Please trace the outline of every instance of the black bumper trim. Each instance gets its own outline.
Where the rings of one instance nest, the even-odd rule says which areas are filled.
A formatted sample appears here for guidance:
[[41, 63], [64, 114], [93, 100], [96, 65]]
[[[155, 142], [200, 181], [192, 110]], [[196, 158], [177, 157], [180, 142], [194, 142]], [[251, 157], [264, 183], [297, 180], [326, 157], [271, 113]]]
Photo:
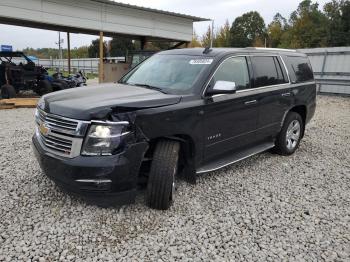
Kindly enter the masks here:
[[[80, 156], [72, 159], [61, 157], [48, 152], [43, 149], [34, 134], [32, 141], [34, 153], [45, 175], [55, 182], [61, 189], [74, 195], [82, 197], [85, 200], [101, 206], [107, 206], [133, 203], [135, 199], [137, 191], [137, 183], [139, 170], [143, 156], [149, 145], [145, 142], [137, 143], [129, 146], [123, 153], [111, 156], [93, 157]], [[107, 183], [93, 183], [79, 182], [79, 180], [91, 180], [112, 181]]]

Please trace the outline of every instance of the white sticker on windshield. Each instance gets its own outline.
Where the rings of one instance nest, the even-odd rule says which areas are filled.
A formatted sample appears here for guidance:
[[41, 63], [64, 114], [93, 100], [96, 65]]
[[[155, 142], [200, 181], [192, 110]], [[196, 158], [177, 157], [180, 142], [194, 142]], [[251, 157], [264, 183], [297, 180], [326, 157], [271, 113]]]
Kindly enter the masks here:
[[213, 61], [213, 59], [193, 59], [189, 61], [190, 64], [195, 65], [208, 65], [212, 63]]

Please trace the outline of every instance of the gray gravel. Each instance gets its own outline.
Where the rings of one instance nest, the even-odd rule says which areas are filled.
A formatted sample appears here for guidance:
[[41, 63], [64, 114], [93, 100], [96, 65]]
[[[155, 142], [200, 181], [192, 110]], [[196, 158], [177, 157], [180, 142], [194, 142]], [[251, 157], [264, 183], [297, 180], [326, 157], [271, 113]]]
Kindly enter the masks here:
[[200, 177], [196, 186], [180, 183], [177, 193], [177, 203], [169, 211], [158, 211], [147, 209], [140, 194], [135, 205], [105, 209], [86, 204], [61, 192], [41, 171], [31, 152], [31, 137], [34, 127], [32, 109], [0, 110], [0, 260], [11, 261], [96, 261], [121, 260], [172, 261], [176, 260], [197, 261], [203, 260], [296, 261], [350, 261], [350, 98], [320, 96], [316, 115], [308, 127], [300, 148], [293, 156], [283, 157], [269, 153], [263, 153], [221, 170]]

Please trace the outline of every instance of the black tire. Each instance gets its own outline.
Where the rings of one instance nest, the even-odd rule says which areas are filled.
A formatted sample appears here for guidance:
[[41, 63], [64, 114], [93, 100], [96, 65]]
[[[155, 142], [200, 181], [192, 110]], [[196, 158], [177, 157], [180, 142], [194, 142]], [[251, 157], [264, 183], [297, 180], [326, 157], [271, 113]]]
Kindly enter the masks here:
[[1, 87], [1, 98], [6, 99], [15, 98], [16, 96], [16, 92], [15, 88], [12, 85], [6, 84]]
[[[305, 126], [304, 127], [304, 122], [302, 118], [298, 113], [294, 112], [289, 112], [286, 117], [284, 123], [280, 132], [276, 140], [274, 151], [279, 154], [282, 155], [286, 156], [291, 155], [296, 151], [299, 146], [300, 142], [302, 138]], [[293, 130], [293, 129], [294, 128], [290, 129], [295, 123], [299, 123], [300, 127], [299, 131], [297, 131], [297, 125], [295, 125], [294, 129], [296, 129], [292, 132], [289, 132]], [[288, 138], [288, 133], [290, 137], [292, 134], [294, 138]]]
[[61, 91], [62, 90], [63, 90], [71, 88], [69, 84], [67, 84], [69, 83], [63, 80], [57, 79], [59, 80], [55, 80], [55, 82], [59, 83], [62, 87]]
[[65, 90], [65, 85], [64, 87], [61, 83], [57, 82], [53, 82], [52, 84], [53, 92]]
[[179, 142], [168, 140], [161, 140], [156, 145], [154, 153], [149, 176], [148, 181], [146, 197], [146, 201], [148, 206], [154, 209], [164, 210], [168, 209], [174, 200], [175, 181], [175, 177], [177, 172], [179, 156], [180, 146]]
[[51, 83], [47, 80], [41, 80], [38, 84], [37, 94], [41, 96], [46, 94], [49, 93], [53, 92], [53, 89]]

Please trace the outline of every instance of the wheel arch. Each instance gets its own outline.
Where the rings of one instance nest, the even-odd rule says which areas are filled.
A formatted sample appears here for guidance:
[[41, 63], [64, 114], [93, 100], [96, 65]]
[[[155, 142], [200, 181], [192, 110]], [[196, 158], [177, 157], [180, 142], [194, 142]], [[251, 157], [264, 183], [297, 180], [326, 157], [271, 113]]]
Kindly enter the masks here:
[[184, 167], [181, 173], [181, 177], [183, 177], [186, 181], [191, 183], [195, 183], [196, 176], [195, 171], [195, 160], [196, 148], [194, 140], [190, 135], [186, 134], [175, 134], [170, 136], [162, 136], [154, 138], [149, 141], [149, 148], [147, 154], [153, 154], [153, 151], [157, 142], [163, 139], [176, 141], [180, 143], [180, 160]]
[[302, 133], [302, 137], [304, 137], [304, 133], [306, 124], [307, 110], [307, 109], [306, 105], [295, 105], [285, 112], [283, 119], [281, 123], [281, 127], [282, 127], [286, 117], [288, 113], [293, 112], [298, 113], [301, 117], [303, 121], [304, 127]]

